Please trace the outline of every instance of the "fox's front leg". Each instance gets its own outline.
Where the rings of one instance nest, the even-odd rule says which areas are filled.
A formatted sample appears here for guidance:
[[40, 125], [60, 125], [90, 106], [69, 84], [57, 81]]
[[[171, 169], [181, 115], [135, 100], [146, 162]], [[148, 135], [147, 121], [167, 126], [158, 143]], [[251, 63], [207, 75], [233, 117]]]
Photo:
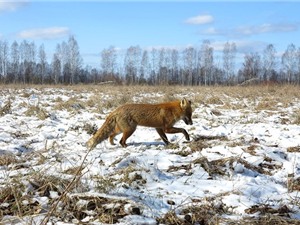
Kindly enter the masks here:
[[190, 139], [189, 135], [186, 130], [182, 128], [171, 127], [169, 128], [165, 128], [164, 131], [166, 133], [183, 133], [187, 141], [190, 141]]
[[165, 134], [163, 129], [161, 128], [156, 128], [156, 130], [159, 135], [166, 145], [167, 145], [171, 142], [169, 142], [167, 136]]

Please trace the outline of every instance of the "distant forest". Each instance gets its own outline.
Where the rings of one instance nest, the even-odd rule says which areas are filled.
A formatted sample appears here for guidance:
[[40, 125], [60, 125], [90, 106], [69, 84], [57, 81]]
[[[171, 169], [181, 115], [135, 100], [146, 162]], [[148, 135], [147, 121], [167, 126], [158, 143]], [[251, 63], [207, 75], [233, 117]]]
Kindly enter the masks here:
[[279, 54], [272, 44], [267, 45], [262, 53], [253, 52], [244, 55], [242, 62], [237, 63], [237, 48], [234, 42], [225, 44], [222, 52], [216, 57], [211, 42], [205, 39], [199, 47], [187, 47], [181, 50], [166, 48], [154, 48], [147, 50], [137, 46], [130, 46], [122, 53], [112, 46], [102, 50], [99, 59], [99, 70], [83, 64], [78, 43], [74, 36], [70, 36], [67, 41], [57, 44], [55, 51], [51, 59], [47, 59], [44, 44], [38, 46], [33, 42], [26, 41], [9, 43], [4, 40], [0, 40], [0, 83], [51, 84], [103, 83], [108, 82], [129, 85], [143, 84], [154, 85], [230, 85], [241, 84], [250, 81], [266, 83], [279, 83], [300, 84], [300, 49], [293, 44], [289, 44], [283, 53]]

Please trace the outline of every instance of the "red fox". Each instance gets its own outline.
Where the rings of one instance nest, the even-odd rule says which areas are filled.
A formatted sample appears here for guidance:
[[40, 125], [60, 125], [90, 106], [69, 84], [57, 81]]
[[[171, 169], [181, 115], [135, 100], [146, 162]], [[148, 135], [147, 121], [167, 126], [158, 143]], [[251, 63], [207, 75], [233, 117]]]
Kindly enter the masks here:
[[114, 137], [120, 133], [124, 133], [119, 143], [124, 147], [127, 147], [126, 140], [133, 134], [136, 129], [137, 125], [156, 128], [155, 129], [166, 145], [170, 143], [165, 133], [183, 133], [188, 142], [190, 139], [189, 135], [185, 129], [173, 127], [176, 122], [182, 119], [187, 125], [192, 125], [192, 114], [191, 101], [189, 101], [184, 98], [183, 100], [168, 102], [157, 104], [126, 104], [119, 107], [109, 114], [101, 128], [88, 140], [87, 145], [90, 149], [95, 148], [97, 144], [108, 138], [111, 144], [114, 145]]

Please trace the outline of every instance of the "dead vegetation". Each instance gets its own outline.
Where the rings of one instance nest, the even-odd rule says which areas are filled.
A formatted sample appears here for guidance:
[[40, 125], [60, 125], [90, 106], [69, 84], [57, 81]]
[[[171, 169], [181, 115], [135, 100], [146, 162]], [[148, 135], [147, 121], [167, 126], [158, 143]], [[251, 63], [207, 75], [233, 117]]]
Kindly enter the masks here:
[[[291, 105], [300, 98], [299, 88], [291, 86], [253, 87], [149, 87], [135, 86], [131, 87], [115, 86], [74, 86], [65, 88], [71, 91], [70, 97], [67, 101], [60, 98], [49, 100], [49, 104], [53, 105], [54, 109], [59, 111], [64, 110], [74, 113], [87, 110], [100, 113], [111, 110], [123, 104], [131, 102], [147, 102], [154, 103], [173, 100], [187, 92], [192, 93], [189, 97], [192, 101], [194, 108], [208, 108], [216, 118], [222, 117], [223, 110], [235, 109], [261, 111], [275, 111], [280, 107]], [[97, 195], [93, 196], [73, 193], [77, 192], [90, 191], [80, 179], [76, 180], [76, 185], [65, 192], [71, 180], [56, 176], [48, 175], [43, 171], [7, 179], [8, 183], [1, 183], [0, 192], [0, 221], [6, 216], [13, 216], [22, 217], [50, 212], [50, 208], [64, 192], [65, 196], [51, 214], [61, 221], [68, 223], [91, 223], [97, 221], [102, 223], [113, 224], [128, 215], [142, 215], [143, 209], [128, 199]], [[297, 220], [288, 217], [294, 211], [285, 205], [277, 207], [266, 204], [258, 204], [247, 209], [244, 213], [249, 214], [237, 221], [226, 218], [223, 215], [232, 215], [234, 209], [225, 205], [220, 199], [198, 200], [194, 199], [190, 205], [173, 206], [174, 208], [160, 218], [156, 218], [158, 223], [183, 225], [190, 224], [199, 224], [203, 225], [214, 224], [260, 224], [264, 225], [279, 224], [300, 224]], [[185, 176], [192, 176], [194, 166], [201, 166], [211, 179], [217, 179], [223, 177], [229, 179], [232, 174], [248, 170], [258, 175], [271, 176], [283, 166], [265, 155], [260, 163], [256, 164], [251, 163], [241, 156], [226, 157], [216, 160], [210, 160], [206, 156], [194, 158], [191, 162], [170, 166], [164, 173], [174, 173], [181, 170]], [[142, 174], [149, 172], [132, 164], [117, 170], [109, 176], [103, 176], [99, 175], [91, 177], [95, 183], [96, 189], [99, 193], [108, 193], [117, 187], [138, 190], [142, 190], [148, 179]], [[221, 143], [230, 146], [241, 146], [244, 152], [257, 157], [260, 146], [258, 142], [253, 141], [249, 143], [242, 139], [232, 140], [225, 136], [210, 136], [196, 135], [190, 143], [180, 150], [174, 145], [174, 153], [184, 158], [215, 146]], [[43, 105], [31, 105], [26, 102], [31, 95], [37, 93], [25, 91], [22, 96], [25, 100], [17, 106], [25, 109], [25, 115], [29, 117], [34, 116], [41, 120], [46, 120], [50, 116]], [[13, 154], [0, 154], [0, 166], [10, 167], [16, 170], [21, 168], [23, 160]], [[300, 178], [291, 176], [287, 184], [289, 192], [300, 191]], [[9, 98], [0, 109], [0, 116], [14, 113], [11, 103], [17, 99]], [[300, 124], [300, 116], [299, 109], [295, 109], [292, 118], [283, 118], [280, 123], [287, 124]], [[82, 175], [84, 169], [77, 166], [61, 171], [63, 175], [76, 176], [77, 172]], [[93, 124], [85, 124], [74, 128], [75, 131], [81, 129], [92, 135], [98, 128]], [[287, 152], [296, 154], [300, 152], [300, 146], [293, 146], [286, 149]], [[29, 134], [20, 132], [15, 132], [13, 137], [26, 139]], [[93, 93], [88, 99], [84, 99], [80, 93], [88, 91]], [[121, 159], [116, 159], [111, 168], [120, 163]], [[37, 92], [41, 90], [45, 91], [45, 87], [35, 87]], [[49, 199], [47, 203], [40, 201], [44, 198]], [[296, 204], [300, 207], [299, 200]], [[16, 91], [21, 87], [16, 87]], [[43, 157], [43, 162], [47, 160]]]
[[[60, 210], [55, 211], [53, 215], [59, 218], [65, 222], [79, 223], [84, 220], [85, 223], [95, 221], [102, 223], [109, 224], [113, 224], [118, 222], [118, 220], [128, 215], [137, 214], [137, 210], [133, 207], [132, 203], [127, 200], [123, 199], [112, 198], [106, 197], [100, 195], [96, 196], [80, 195], [76, 195], [68, 195], [63, 201], [60, 207]], [[85, 218], [89, 218], [88, 220]]]
[[11, 113], [11, 101], [10, 98], [6, 104], [3, 105], [5, 106], [0, 107], [0, 116], [3, 116], [7, 114]]
[[0, 152], [0, 166], [6, 166], [16, 164], [18, 163], [18, 160], [16, 156], [12, 154], [5, 154], [3, 151], [2, 155]]

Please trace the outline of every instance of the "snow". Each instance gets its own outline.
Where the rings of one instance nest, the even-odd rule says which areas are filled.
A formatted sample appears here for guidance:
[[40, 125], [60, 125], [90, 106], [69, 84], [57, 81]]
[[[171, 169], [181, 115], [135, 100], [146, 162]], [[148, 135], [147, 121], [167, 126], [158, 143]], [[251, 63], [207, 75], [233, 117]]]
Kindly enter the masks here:
[[[86, 124], [100, 126], [107, 115], [114, 108], [103, 108], [100, 113], [95, 106], [79, 105], [95, 97], [96, 93], [89, 91], [80, 92], [69, 89], [48, 88], [40, 89], [33, 88], [15, 89], [4, 88], [0, 92], [0, 108], [4, 107], [7, 102], [11, 100], [11, 112], [0, 115], [0, 157], [14, 155], [19, 162], [0, 166], [0, 188], [5, 188], [13, 179], [20, 178], [28, 188], [24, 191], [23, 196], [35, 191], [29, 190], [33, 177], [40, 173], [44, 176], [54, 176], [71, 180], [74, 174], [65, 172], [79, 167], [87, 155], [81, 175], [81, 188], [74, 189], [68, 197], [79, 198], [76, 207], [84, 207], [94, 198], [104, 198], [124, 201], [124, 211], [128, 213], [116, 222], [120, 224], [157, 224], [156, 219], [175, 209], [177, 213], [186, 206], [199, 202], [204, 203], [210, 198], [214, 198], [217, 204], [223, 204], [232, 209], [232, 217], [238, 219], [248, 215], [245, 210], [257, 204], [267, 204], [275, 208], [284, 205], [293, 210], [289, 215], [293, 218], [300, 219], [299, 207], [294, 200], [299, 196], [299, 190], [288, 190], [289, 175], [296, 179], [300, 176], [300, 152], [287, 152], [288, 147], [300, 147], [300, 125], [292, 123], [291, 119], [294, 112], [300, 108], [300, 100], [295, 98], [288, 108], [280, 101], [274, 110], [254, 110], [261, 100], [252, 101], [246, 98], [238, 99], [224, 95], [223, 98], [234, 105], [243, 104], [248, 107], [227, 108], [222, 105], [194, 103], [193, 126], [187, 126], [181, 120], [176, 126], [185, 128], [192, 138], [191, 143], [187, 143], [181, 134], [166, 134], [173, 144], [169, 146], [165, 146], [153, 128], [139, 127], [127, 141], [129, 147], [123, 148], [119, 145], [111, 146], [107, 140], [99, 144], [93, 151], [89, 152], [85, 144], [91, 135], [85, 128]], [[37, 191], [31, 199], [24, 199], [23, 205], [30, 205], [30, 201], [35, 201], [45, 210], [51, 206], [50, 202], [58, 199], [61, 194], [58, 190], [50, 190], [48, 195], [42, 196]], [[27, 215], [22, 218], [17, 218], [12, 215], [0, 216], [0, 222], [17, 221], [16, 224], [25, 224], [29, 221], [41, 221], [46, 215], [38, 212], [34, 215]], [[137, 103], [146, 97], [162, 97], [163, 93], [139, 93], [130, 100]], [[96, 215], [89, 213], [80, 221], [95, 224], [101, 224]], [[99, 93], [99, 101], [108, 101], [117, 97], [106, 93]], [[76, 221], [66, 221], [51, 217], [57, 224], [75, 224]], [[121, 207], [122, 203], [107, 202], [106, 208]], [[132, 206], [141, 209], [140, 215], [130, 214]], [[72, 106], [57, 106], [75, 98]], [[219, 172], [206, 170], [216, 164]], [[205, 143], [204, 148], [191, 146], [193, 142], [197, 144]], [[0, 201], [0, 207], [9, 207], [9, 203]], [[195, 96], [197, 92], [178, 96]], [[39, 116], [40, 111], [46, 113], [46, 118]], [[33, 114], [25, 113], [33, 106]], [[198, 160], [203, 158], [207, 159], [206, 163]], [[290, 121], [280, 123], [284, 119]], [[202, 137], [199, 142], [198, 137]]]

